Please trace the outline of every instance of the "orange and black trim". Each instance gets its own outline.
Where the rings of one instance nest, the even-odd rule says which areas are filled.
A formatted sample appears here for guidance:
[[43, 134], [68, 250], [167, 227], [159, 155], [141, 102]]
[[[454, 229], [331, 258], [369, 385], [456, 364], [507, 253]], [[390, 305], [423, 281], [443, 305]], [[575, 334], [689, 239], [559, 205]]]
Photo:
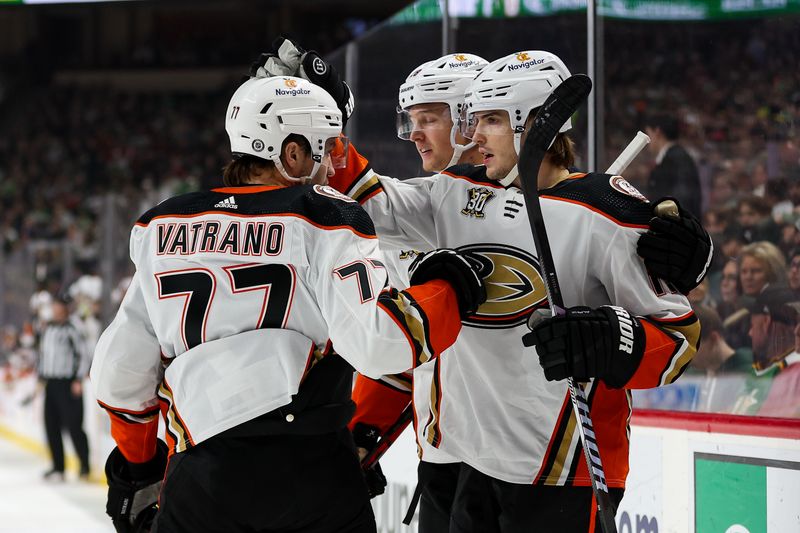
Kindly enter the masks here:
[[[305, 221], [317, 227], [325, 229], [350, 229], [359, 236], [374, 238], [375, 232], [372, 221], [361, 206], [349, 199], [326, 193], [316, 185], [300, 185], [289, 187], [266, 186], [223, 188], [189, 193], [169, 198], [148, 211], [137, 220], [136, 227], [147, 227], [153, 220], [167, 218], [185, 219], [207, 215], [222, 215], [235, 218], [270, 217], [294, 217]], [[220, 206], [220, 202], [230, 196], [235, 196], [235, 209]]]
[[639, 367], [625, 386], [630, 389], [643, 388], [651, 388], [672, 383], [677, 380], [686, 368], [696, 352], [700, 337], [700, 325], [695, 315], [691, 313], [681, 317], [670, 319], [659, 319], [652, 317], [638, 317], [645, 332], [645, 347], [643, 356]]
[[413, 374], [410, 372], [404, 372], [404, 373], [381, 376], [380, 380], [383, 385], [393, 389], [394, 390], [401, 392], [411, 393], [413, 388]]
[[392, 288], [383, 290], [378, 298], [378, 305], [392, 317], [405, 334], [411, 346], [414, 359], [409, 368], [415, 368], [435, 357], [454, 343], [461, 328], [461, 323], [457, 311], [458, 307], [454, 289], [447, 283], [441, 280], [434, 280], [400, 291]]
[[431, 390], [430, 404], [428, 418], [423, 433], [428, 443], [437, 448], [441, 445], [442, 439], [442, 433], [440, 425], [441, 421], [440, 415], [441, 411], [442, 394], [441, 383], [441, 366], [440, 361], [437, 357], [434, 364], [434, 369]]
[[98, 400], [99, 405], [105, 409], [109, 415], [111, 423], [111, 435], [126, 460], [133, 463], [142, 463], [148, 461], [156, 454], [156, 441], [158, 429], [158, 406], [140, 411], [135, 411], [112, 407]]
[[184, 451], [195, 445], [194, 441], [189, 431], [175, 406], [173, 393], [166, 380], [163, 380], [158, 390], [158, 394], [161, 405], [161, 409], [165, 422], [167, 443], [171, 451], [177, 453]]
[[410, 302], [404, 297], [403, 293], [393, 289], [386, 289], [379, 294], [377, 305], [391, 316], [403, 332], [408, 340], [412, 350], [413, 356], [413, 360], [410, 366], [414, 368], [423, 362], [427, 361], [430, 357], [425, 355], [427, 345], [425, 332], [426, 326], [422, 321], [422, 317], [415, 317], [407, 312]]
[[576, 420], [571, 405], [571, 400], [567, 391], [562, 404], [554, 431], [551, 435], [541, 468], [534, 478], [533, 485], [557, 485], [566, 461], [575, 428]]
[[574, 174], [550, 188], [540, 191], [540, 197], [544, 199], [559, 201], [582, 207], [602, 216], [620, 226], [639, 229], [649, 229], [649, 221], [652, 217], [652, 205], [641, 197], [621, 192], [610, 184], [611, 175], [596, 173], [587, 174]]
[[352, 398], [356, 405], [356, 411], [348, 426], [352, 429], [358, 422], [378, 428], [382, 434], [386, 432], [400, 416], [403, 410], [411, 400], [412, 394], [407, 391], [398, 390], [381, 380], [375, 380], [359, 374], [356, 378], [352, 394]]
[[[347, 157], [348, 164], [346, 168], [342, 169], [337, 169], [335, 173], [329, 180], [329, 185], [338, 191], [349, 196], [361, 204], [362, 204], [370, 198], [383, 190], [377, 175], [372, 170], [368, 160], [357, 151], [353, 143], [349, 143], [347, 149], [348, 150]], [[369, 173], [371, 176], [365, 180]]]
[[490, 179], [486, 175], [486, 170], [485, 166], [477, 166], [469, 164], [463, 164], [451, 167], [440, 173], [455, 179], [464, 180], [473, 184], [495, 189], [504, 189], [505, 187], [495, 180]]

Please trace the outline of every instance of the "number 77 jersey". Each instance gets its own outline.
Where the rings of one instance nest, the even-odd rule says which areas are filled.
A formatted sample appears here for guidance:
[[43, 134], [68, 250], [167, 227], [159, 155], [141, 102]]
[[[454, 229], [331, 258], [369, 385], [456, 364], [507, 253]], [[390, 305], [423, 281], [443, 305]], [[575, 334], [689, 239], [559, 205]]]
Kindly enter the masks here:
[[98, 343], [91, 373], [98, 401], [111, 413], [114, 440], [135, 441], [155, 420], [160, 406], [165, 416], [169, 443], [177, 451], [289, 403], [312, 368], [336, 347], [336, 352], [354, 367], [371, 376], [399, 372], [426, 362], [455, 341], [460, 326], [454, 290], [439, 279], [401, 292], [387, 287], [387, 277], [370, 219], [357, 203], [324, 186], [273, 187], [257, 186], [218, 189], [173, 197], [144, 214], [131, 232], [130, 253], [137, 270], [119, 312]]

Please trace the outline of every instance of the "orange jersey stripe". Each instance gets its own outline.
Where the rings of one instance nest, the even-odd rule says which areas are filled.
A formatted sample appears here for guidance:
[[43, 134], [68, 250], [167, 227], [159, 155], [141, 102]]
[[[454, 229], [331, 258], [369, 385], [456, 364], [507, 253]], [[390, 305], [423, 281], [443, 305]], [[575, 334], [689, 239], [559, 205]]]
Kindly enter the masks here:
[[650, 388], [659, 386], [663, 373], [670, 365], [672, 359], [684, 341], [676, 338], [644, 319], [639, 318], [645, 332], [645, 348], [639, 367], [625, 386], [630, 389]]
[[411, 400], [411, 393], [397, 390], [379, 381], [358, 374], [355, 381], [352, 398], [356, 405], [356, 411], [348, 426], [352, 429], [357, 423], [361, 423], [378, 428], [381, 433], [385, 432], [399, 417], [403, 410]]
[[455, 311], [458, 307], [458, 302], [455, 291], [450, 284], [442, 280], [435, 279], [420, 285], [413, 286], [403, 291], [410, 294], [422, 309], [429, 322], [430, 344], [436, 356], [451, 346], [456, 340], [462, 326], [460, 318]]
[[[373, 239], [377, 239], [377, 235], [368, 235], [360, 232], [349, 226], [340, 225], [332, 226], [326, 226], [316, 223], [304, 216], [294, 213], [277, 213], [246, 215], [214, 210], [209, 210], [196, 213], [184, 215], [171, 214], [167, 215], [159, 215], [152, 218], [151, 221], [166, 218], [193, 218], [210, 214], [218, 214], [240, 218], [286, 217], [291, 217], [300, 219], [318, 228], [329, 230], [344, 229], [351, 231], [356, 235], [362, 238]], [[136, 221], [135, 226], [146, 228], [150, 225]]]
[[109, 412], [111, 423], [111, 434], [119, 449], [127, 461], [134, 463], [143, 463], [153, 458], [156, 452], [156, 442], [158, 427], [158, 418], [154, 417], [151, 421], [144, 423], [129, 422]]
[[540, 197], [552, 200], [569, 203], [583, 207], [599, 214], [620, 226], [639, 229], [648, 229], [649, 225], [644, 225], [623, 223], [610, 215], [588, 204], [575, 200], [555, 196], [543, 195]]
[[336, 169], [334, 175], [330, 177], [328, 185], [340, 192], [346, 194], [355, 182], [357, 182], [369, 166], [369, 161], [357, 151], [353, 143], [349, 143], [348, 147], [347, 160], [348, 164], [346, 168], [340, 169]]
[[282, 185], [274, 185], [270, 186], [264, 185], [254, 185], [252, 186], [224, 187], [212, 189], [213, 192], [228, 194], [247, 194], [258, 193], [278, 189], [285, 188], [288, 186]]

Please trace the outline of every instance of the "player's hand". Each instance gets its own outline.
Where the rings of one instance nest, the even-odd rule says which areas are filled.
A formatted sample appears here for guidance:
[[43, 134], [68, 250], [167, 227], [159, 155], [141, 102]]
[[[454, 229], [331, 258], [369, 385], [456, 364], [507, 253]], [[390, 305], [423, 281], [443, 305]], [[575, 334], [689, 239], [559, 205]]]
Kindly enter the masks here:
[[148, 463], [138, 464], [129, 463], [118, 448], [114, 448], [106, 461], [105, 472], [109, 488], [107, 497], [106, 512], [110, 517], [117, 533], [143, 533], [149, 531], [158, 508], [158, 498], [167, 464], [167, 446], [160, 438], [157, 442], [156, 455]]
[[347, 83], [342, 80], [337, 70], [327, 62], [314, 50], [306, 51], [300, 45], [288, 38], [281, 36], [276, 39], [273, 44], [273, 52], [286, 67], [295, 71], [294, 75], [308, 80], [324, 89], [333, 97], [342, 113], [344, 126], [354, 110], [354, 97]]
[[546, 379], [550, 381], [562, 380], [571, 377], [580, 382], [585, 382], [592, 378], [602, 379], [608, 386], [618, 388], [624, 386], [634, 374], [642, 358], [644, 347], [644, 330], [639, 320], [620, 307], [603, 306], [595, 309], [587, 307], [574, 307], [567, 309], [565, 315], [541, 319], [533, 324], [531, 332], [523, 336], [523, 344], [528, 347], [535, 346]]
[[459, 252], [455, 250], [443, 248], [418, 255], [409, 267], [411, 285], [418, 285], [434, 279], [440, 279], [448, 282], [455, 290], [458, 301], [460, 315], [462, 319], [474, 313], [482, 303], [486, 302], [486, 291], [483, 279], [480, 274], [481, 266], [480, 262], [468, 253]]
[[259, 57], [250, 65], [249, 76], [252, 78], [265, 78], [277, 76], [296, 76], [297, 69], [292, 69], [286, 65], [273, 53], [261, 53]]
[[250, 73], [251, 77], [288, 76], [294, 76], [303, 78], [323, 88], [333, 97], [342, 113], [344, 126], [353, 112], [355, 107], [353, 94], [346, 82], [342, 80], [337, 70], [327, 62], [314, 50], [307, 51], [294, 41], [282, 35], [274, 41], [271, 53], [262, 53], [258, 60], [251, 65]]
[[[359, 460], [363, 460], [375, 447], [380, 436], [379, 430], [372, 426], [358, 422], [353, 428], [352, 432], [356, 448], [359, 454]], [[376, 496], [383, 494], [387, 485], [387, 481], [378, 462], [368, 468], [362, 468], [370, 499]], [[361, 450], [364, 451], [362, 456]]]
[[654, 216], [650, 221], [649, 230], [640, 237], [637, 244], [637, 253], [642, 257], [649, 272], [670, 283], [682, 293], [687, 294], [701, 282], [707, 273], [713, 254], [713, 246], [710, 236], [702, 227], [699, 220], [689, 212], [685, 210], [673, 198], [663, 198], [653, 204], [655, 213], [656, 206], [669, 199], [676, 202], [678, 209], [678, 217], [666, 216]]

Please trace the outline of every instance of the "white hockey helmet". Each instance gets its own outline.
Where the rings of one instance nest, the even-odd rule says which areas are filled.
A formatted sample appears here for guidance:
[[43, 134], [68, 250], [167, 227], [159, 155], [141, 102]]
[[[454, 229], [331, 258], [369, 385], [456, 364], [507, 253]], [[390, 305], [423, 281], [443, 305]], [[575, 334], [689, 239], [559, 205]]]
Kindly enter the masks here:
[[[271, 77], [267, 78], [253, 78], [246, 81], [236, 90], [229, 103], [226, 118], [226, 128], [231, 144], [231, 151], [234, 157], [247, 154], [272, 161], [281, 174], [290, 181], [304, 181], [317, 173], [326, 154], [342, 131], [342, 115], [334, 99], [323, 89], [302, 78], [292, 77]], [[314, 166], [309, 177], [293, 177], [288, 175], [280, 160], [283, 141], [291, 134], [301, 135], [309, 142]]]
[[[531, 111], [541, 106], [557, 86], [570, 76], [570, 72], [560, 58], [550, 52], [533, 50], [517, 52], [496, 60], [484, 67], [468, 88], [465, 95], [465, 103], [460, 122], [461, 132], [466, 138], [472, 138], [475, 124], [473, 117], [474, 113], [499, 110], [506, 111], [510, 119], [516, 153], [520, 153], [522, 136], [526, 121]], [[499, 181], [504, 185], [511, 183], [517, 176], [516, 165], [505, 179]], [[562, 125], [559, 132], [567, 132], [571, 127], [571, 118]]]
[[464, 93], [478, 72], [488, 64], [486, 60], [474, 54], [458, 53], [446, 55], [416, 67], [399, 88], [397, 114], [397, 134], [400, 139], [409, 140], [415, 128], [408, 111], [414, 105], [429, 103], [443, 103], [447, 105], [452, 123], [450, 135], [450, 142], [455, 151], [447, 167], [455, 164], [463, 152], [475, 146], [473, 142], [463, 145], [456, 142], [456, 135], [464, 101]]

